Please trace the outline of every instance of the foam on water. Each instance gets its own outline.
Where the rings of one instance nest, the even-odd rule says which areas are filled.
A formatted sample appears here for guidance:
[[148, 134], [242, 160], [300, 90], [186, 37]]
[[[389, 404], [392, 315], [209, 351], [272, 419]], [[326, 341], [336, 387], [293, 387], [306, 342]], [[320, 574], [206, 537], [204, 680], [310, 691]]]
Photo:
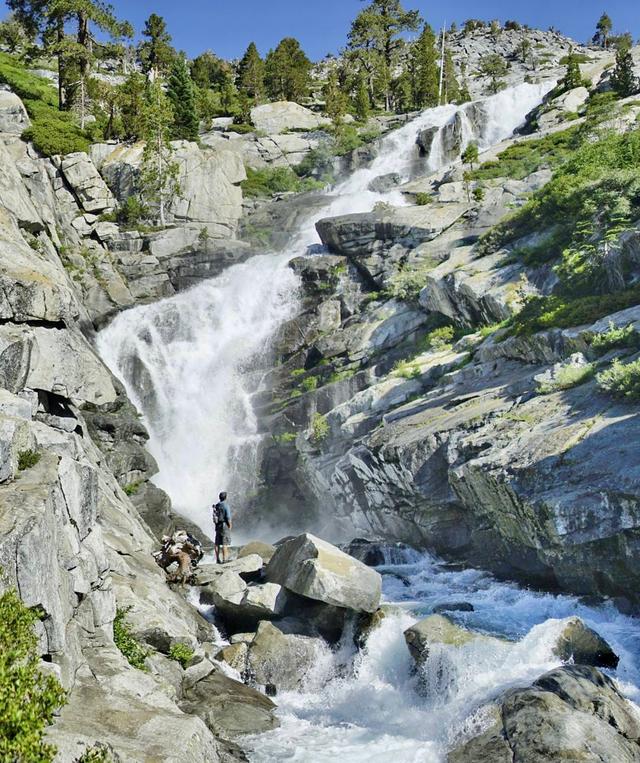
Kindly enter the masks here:
[[[327, 762], [338, 758], [345, 763], [396, 760], [406, 763], [443, 763], [449, 749], [489, 727], [493, 703], [508, 688], [530, 685], [541, 674], [561, 664], [551, 650], [562, 627], [562, 618], [577, 615], [603, 635], [622, 659], [615, 676], [628, 696], [637, 700], [639, 640], [638, 621], [608, 607], [590, 608], [572, 597], [536, 593], [496, 581], [490, 575], [472, 570], [453, 573], [428, 555], [413, 563], [383, 567], [385, 597], [398, 605], [370, 637], [365, 651], [352, 657], [351, 665], [327, 670], [325, 685], [318, 691], [281, 694], [278, 699], [282, 728], [250, 740], [252, 762], [259, 763], [277, 760]], [[476, 611], [449, 613], [457, 622], [496, 638], [474, 640], [462, 646], [441, 646], [433, 648], [421, 674], [416, 674], [402, 633], [419, 618], [430, 614], [435, 604], [462, 600], [472, 603]], [[336, 666], [344, 662], [344, 647], [335, 657]]]

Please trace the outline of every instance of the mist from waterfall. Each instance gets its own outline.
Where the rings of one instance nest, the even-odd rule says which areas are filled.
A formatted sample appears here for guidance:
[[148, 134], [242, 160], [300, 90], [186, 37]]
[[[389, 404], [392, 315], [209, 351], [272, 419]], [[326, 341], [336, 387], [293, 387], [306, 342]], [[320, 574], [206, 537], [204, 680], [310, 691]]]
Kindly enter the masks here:
[[462, 146], [475, 139], [483, 149], [509, 136], [554, 83], [536, 85], [523, 84], [471, 105], [434, 107], [381, 140], [378, 155], [370, 167], [358, 170], [332, 190], [325, 207], [307, 217], [284, 252], [260, 255], [178, 295], [150, 305], [139, 306], [122, 313], [98, 335], [98, 349], [105, 362], [123, 382], [129, 396], [142, 413], [150, 435], [149, 448], [160, 468], [154, 482], [168, 493], [175, 510], [210, 532], [209, 508], [218, 491], [228, 489], [236, 495], [249, 496], [256, 489], [260, 437], [250, 398], [261, 388], [262, 375], [270, 364], [269, 349], [280, 327], [297, 314], [299, 284], [287, 263], [318, 241], [314, 225], [319, 218], [371, 210], [378, 201], [399, 205], [408, 203], [398, 190], [382, 195], [367, 188], [374, 178], [394, 171], [407, 181], [415, 170], [417, 157], [416, 137], [421, 130], [437, 128], [430, 157], [423, 158], [422, 174], [437, 170], [450, 159], [442, 149], [448, 127], [456, 118], [462, 123]]

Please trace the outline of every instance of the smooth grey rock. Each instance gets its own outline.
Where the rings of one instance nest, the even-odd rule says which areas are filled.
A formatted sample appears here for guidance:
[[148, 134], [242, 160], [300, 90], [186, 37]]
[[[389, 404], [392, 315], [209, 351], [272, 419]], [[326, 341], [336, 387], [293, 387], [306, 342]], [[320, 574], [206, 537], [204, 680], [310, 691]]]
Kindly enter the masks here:
[[269, 135], [279, 134], [289, 130], [314, 130], [324, 125], [330, 124], [330, 120], [319, 116], [299, 104], [285, 101], [279, 101], [254, 107], [251, 111], [251, 120], [257, 129]]
[[323, 648], [321, 640], [302, 636], [282, 633], [278, 628], [270, 623], [261, 622], [253, 640], [249, 646], [248, 659], [248, 668], [252, 677], [258, 684], [275, 686], [279, 690], [294, 690], [303, 686], [307, 672], [313, 667], [318, 657], [318, 650]]
[[328, 543], [312, 535], [307, 533], [279, 546], [267, 567], [266, 573], [268, 581], [278, 583], [289, 590], [304, 597], [330, 605], [358, 611], [372, 612], [376, 610], [379, 604], [381, 593], [381, 579], [379, 574]]
[[609, 644], [596, 632], [587, 626], [578, 617], [568, 618], [553, 649], [554, 653], [565, 662], [572, 660], [575, 664], [614, 669], [618, 666], [619, 658], [613, 651]]
[[4, 90], [0, 90], [0, 133], [11, 135], [20, 136], [24, 130], [28, 128], [31, 123], [23, 103], [17, 95], [10, 91]]
[[59, 167], [67, 182], [71, 187], [81, 206], [87, 212], [101, 212], [115, 207], [116, 202], [114, 197], [87, 154], [82, 151], [64, 156]]
[[256, 555], [256, 554], [262, 558], [264, 564], [267, 564], [271, 559], [276, 550], [274, 545], [257, 541], [251, 541], [240, 549], [238, 553], [238, 559], [242, 559], [246, 557]]
[[461, 647], [473, 641], [481, 641], [494, 644], [499, 647], [503, 646], [505, 642], [500, 639], [473, 632], [457, 625], [448, 618], [439, 614], [433, 614], [419, 621], [404, 632], [405, 640], [412, 656], [417, 664], [421, 665], [429, 658], [430, 646], [435, 644], [456, 647]]

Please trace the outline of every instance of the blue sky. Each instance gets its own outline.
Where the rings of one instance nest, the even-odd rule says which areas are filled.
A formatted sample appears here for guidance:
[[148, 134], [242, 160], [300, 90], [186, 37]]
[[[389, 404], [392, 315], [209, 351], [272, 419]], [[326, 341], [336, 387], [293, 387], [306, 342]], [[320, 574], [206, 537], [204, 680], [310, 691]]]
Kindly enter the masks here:
[[[111, 0], [119, 16], [132, 22], [138, 34], [147, 16], [153, 11], [165, 17], [175, 46], [193, 56], [209, 48], [226, 59], [240, 56], [249, 42], [254, 40], [263, 54], [285, 36], [298, 37], [311, 58], [317, 59], [344, 46], [350, 21], [365, 4], [358, 0], [209, 0]], [[405, 0], [405, 7], [418, 9], [434, 27], [453, 21], [460, 22], [469, 17], [512, 19], [545, 29], [552, 25], [581, 42], [592, 36], [597, 19], [605, 8], [613, 19], [616, 31], [630, 31], [636, 39], [640, 34], [640, 0], [543, 0], [520, 2], [512, 0], [450, 0], [444, 3]], [[0, 0], [0, 15], [4, 15], [6, 5]]]

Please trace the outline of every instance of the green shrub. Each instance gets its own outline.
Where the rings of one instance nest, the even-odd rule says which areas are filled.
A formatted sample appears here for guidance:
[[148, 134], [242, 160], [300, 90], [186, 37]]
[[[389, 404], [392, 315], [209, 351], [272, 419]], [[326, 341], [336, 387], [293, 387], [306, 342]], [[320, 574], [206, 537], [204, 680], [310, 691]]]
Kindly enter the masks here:
[[311, 178], [302, 179], [291, 169], [287, 167], [256, 169], [247, 168], [247, 179], [241, 183], [244, 195], [250, 198], [269, 197], [279, 193], [293, 192], [297, 193], [324, 188], [324, 184]]
[[576, 365], [569, 365], [561, 367], [557, 372], [552, 380], [541, 383], [538, 387], [538, 391], [542, 394], [549, 394], [556, 391], [566, 390], [577, 386], [584, 383], [593, 377], [594, 373], [594, 367], [591, 363], [580, 366]]
[[432, 201], [432, 195], [426, 192], [418, 192], [416, 195], [416, 205], [421, 206], [425, 206], [429, 205]]
[[479, 202], [483, 201], [486, 195], [485, 189], [481, 186], [478, 186], [473, 189], [472, 195], [475, 201]]
[[144, 482], [141, 480], [128, 484], [124, 486], [123, 490], [127, 496], [132, 496], [138, 493]]
[[256, 129], [253, 125], [240, 123], [238, 124], [233, 123], [225, 129], [229, 132], [233, 132], [239, 134], [248, 134], [256, 132]]
[[5, 53], [0, 53], [0, 82], [6, 84], [21, 98], [32, 121], [32, 126], [23, 132], [23, 139], [32, 141], [37, 150], [47, 156], [88, 150], [90, 143], [86, 135], [75, 122], [73, 114], [59, 111], [57, 105], [57, 92], [54, 86], [45, 79], [27, 71], [17, 59]]
[[627, 400], [634, 401], [640, 400], [640, 358], [630, 363], [624, 364], [615, 359], [610, 368], [598, 374], [597, 379], [598, 384], [601, 389], [615, 397]]
[[311, 428], [311, 439], [316, 445], [321, 443], [329, 436], [330, 428], [326, 416], [319, 413], [315, 413], [312, 419]]
[[392, 375], [398, 377], [406, 379], [415, 379], [420, 377], [421, 373], [420, 365], [414, 361], [401, 360], [395, 364], [392, 371]]
[[317, 376], [311, 376], [304, 379], [301, 384], [302, 388], [307, 392], [317, 389], [319, 381]]
[[520, 141], [512, 145], [498, 155], [497, 159], [488, 161], [469, 173], [470, 180], [482, 181], [498, 178], [509, 178], [521, 180], [525, 178], [542, 167], [556, 167], [566, 160], [575, 147], [577, 139], [577, 132], [575, 126], [567, 130], [559, 132], [540, 138]]
[[566, 328], [593, 323], [606, 316], [634, 306], [640, 302], [640, 285], [630, 289], [605, 295], [598, 295], [569, 299], [557, 295], [529, 300], [520, 313], [513, 317], [508, 325], [511, 333], [518, 335], [528, 335], [552, 328]]
[[30, 449], [28, 450], [20, 451], [18, 455], [18, 470], [23, 471], [33, 467], [40, 461], [42, 455], [38, 452]]
[[186, 669], [187, 665], [190, 663], [194, 656], [194, 651], [187, 645], [179, 642], [171, 645], [168, 656], [173, 660], [179, 662], [183, 669]]
[[138, 196], [129, 196], [121, 207], [117, 210], [117, 219], [124, 227], [134, 227], [150, 215], [147, 207]]
[[609, 328], [606, 332], [596, 334], [591, 338], [590, 343], [591, 348], [597, 352], [603, 354], [611, 349], [622, 347], [635, 347], [639, 345], [640, 341], [640, 336], [631, 323], [625, 327], [618, 327], [610, 321]]
[[76, 759], [75, 763], [112, 763], [113, 759], [108, 746], [101, 743], [97, 743], [90, 747], [86, 748], [80, 757]]
[[437, 351], [441, 351], [450, 347], [451, 347], [455, 334], [455, 330], [453, 326], [444, 326], [435, 329], [428, 334], [425, 340], [426, 346]]
[[294, 432], [288, 432], [277, 435], [273, 435], [274, 441], [279, 444], [285, 445], [296, 441], [298, 435]]
[[65, 692], [54, 677], [44, 675], [39, 669], [38, 641], [33, 627], [39, 616], [35, 612], [26, 607], [14, 590], [7, 590], [0, 597], [0, 760], [6, 761], [47, 763], [55, 758], [56, 748], [44, 742], [43, 738], [45, 727], [51, 723], [55, 712], [65, 701]]
[[151, 652], [151, 650], [143, 646], [135, 637], [132, 633], [130, 625], [126, 622], [126, 616], [132, 607], [121, 608], [117, 607], [114, 623], [114, 642], [118, 648], [132, 666], [141, 670], [147, 671], [145, 661]]

